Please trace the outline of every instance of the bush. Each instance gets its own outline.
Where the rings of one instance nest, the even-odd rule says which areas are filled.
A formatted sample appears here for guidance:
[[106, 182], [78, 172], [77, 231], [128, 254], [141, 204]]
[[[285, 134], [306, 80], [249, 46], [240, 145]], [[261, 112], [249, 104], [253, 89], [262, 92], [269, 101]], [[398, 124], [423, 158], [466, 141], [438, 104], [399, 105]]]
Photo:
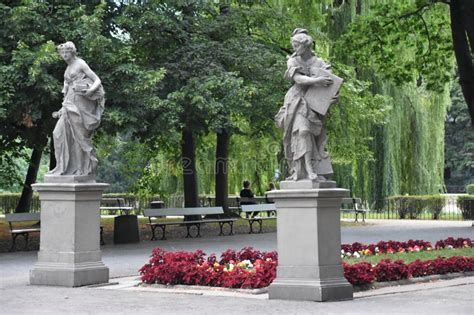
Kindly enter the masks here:
[[370, 283], [375, 280], [375, 274], [370, 263], [366, 262], [362, 262], [351, 265], [343, 263], [344, 272], [344, 276], [347, 280], [347, 281], [353, 285], [362, 285]]
[[402, 260], [392, 261], [388, 259], [380, 261], [377, 265], [373, 266], [366, 262], [363, 262], [350, 265], [343, 263], [345, 277], [352, 285], [360, 285], [369, 284], [376, 280], [379, 282], [390, 281], [396, 281], [409, 278], [421, 277], [425, 276], [458, 272], [470, 272], [474, 271], [474, 257], [454, 256], [449, 258], [439, 257], [435, 259], [423, 261], [417, 260], [406, 265]]
[[[261, 252], [250, 247], [246, 247], [239, 251], [227, 250], [220, 256], [220, 260], [213, 254], [206, 257], [205, 253], [199, 250], [194, 252], [167, 252], [159, 248], [154, 249], [149, 262], [140, 269], [141, 278], [144, 283], [156, 283], [168, 285], [180, 284], [224, 287], [229, 288], [260, 288], [269, 286], [275, 278], [278, 259], [276, 252]], [[401, 260], [393, 261], [389, 259], [381, 260], [376, 266], [366, 262], [361, 262], [350, 265], [342, 262], [345, 277], [352, 285], [365, 285], [373, 282], [396, 281], [413, 277], [460, 272], [469, 272], [474, 271], [474, 257], [454, 256], [447, 259], [442, 257], [425, 261], [417, 260], [408, 264]], [[474, 243], [469, 239], [451, 237], [436, 243], [438, 249], [450, 246], [454, 248], [471, 247]], [[428, 246], [429, 242], [411, 240], [407, 242], [378, 242], [380, 248], [401, 250], [406, 246]], [[348, 250], [354, 248], [362, 251], [375, 245], [365, 245], [358, 243], [350, 245], [342, 245]]]
[[401, 260], [391, 261], [390, 259], [381, 260], [374, 268], [375, 276], [378, 282], [389, 281], [395, 281], [408, 278], [409, 274], [407, 265]]
[[474, 245], [470, 238], [457, 238], [449, 237], [448, 239], [442, 240], [437, 241], [435, 245], [435, 249], [440, 250], [438, 249], [451, 248], [466, 248], [473, 247]]
[[[161, 199], [157, 196], [140, 196], [135, 194], [129, 193], [107, 193], [103, 194], [103, 198], [124, 198], [126, 204], [134, 207], [135, 209], [140, 210], [144, 208], [147, 208], [152, 200], [157, 200]], [[21, 195], [21, 193], [8, 193], [2, 192], [0, 195], [0, 213], [13, 213], [17, 205]], [[39, 195], [34, 191], [31, 203], [31, 207], [30, 212], [36, 212], [40, 211], [40, 206]]]
[[472, 184], [468, 184], [466, 187], [466, 193], [469, 195], [474, 195], [474, 183]]
[[159, 248], [155, 248], [152, 253], [149, 263], [143, 266], [139, 271], [142, 276], [142, 281], [146, 283], [157, 283], [169, 285], [178, 284], [210, 286], [233, 288], [259, 288], [268, 286], [276, 276], [277, 257], [276, 252], [263, 252], [257, 251], [250, 247], [246, 247], [239, 251], [228, 250], [221, 255], [221, 259], [219, 262], [214, 254], [211, 255], [206, 258], [205, 254], [200, 250], [193, 252], [166, 252]]
[[466, 196], [459, 196], [457, 199], [457, 204], [461, 211], [463, 219], [466, 220], [474, 220], [474, 195], [468, 195]]
[[[13, 193], [3, 192], [1, 193], [0, 194], [0, 213], [13, 213], [20, 199], [21, 193]], [[39, 195], [35, 192], [34, 191], [31, 201], [31, 205], [30, 212], [37, 212], [40, 210], [40, 206]]]
[[398, 213], [400, 219], [404, 219], [407, 218], [412, 219], [416, 219], [425, 211], [431, 213], [431, 217], [436, 220], [439, 219], [440, 215], [445, 204], [445, 197], [440, 195], [407, 195], [405, 196], [393, 196], [388, 198], [389, 201]]
[[446, 203], [445, 197], [437, 195], [433, 195], [435, 196], [429, 196], [425, 197], [425, 210], [426, 210], [431, 213], [433, 221], [434, 220], [438, 220], [444, 207]]

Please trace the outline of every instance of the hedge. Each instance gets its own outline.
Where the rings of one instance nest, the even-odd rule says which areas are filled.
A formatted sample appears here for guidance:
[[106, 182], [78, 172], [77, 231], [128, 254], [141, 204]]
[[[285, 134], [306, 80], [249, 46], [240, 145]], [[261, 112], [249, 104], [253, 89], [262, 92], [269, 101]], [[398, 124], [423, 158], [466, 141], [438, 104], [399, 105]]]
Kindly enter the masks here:
[[[140, 196], [135, 194], [127, 193], [106, 193], [102, 195], [105, 198], [124, 198], [126, 204], [134, 207], [139, 211], [145, 208], [149, 205], [151, 201], [156, 200], [160, 200], [160, 196]], [[20, 198], [21, 194], [19, 193], [0, 193], [0, 213], [10, 213], [14, 212]], [[32, 198], [30, 212], [40, 212], [40, 205], [38, 193], [34, 193]]]
[[[183, 195], [159, 196], [146, 196], [130, 193], [106, 193], [102, 195], [105, 198], [124, 198], [125, 204], [133, 207], [139, 212], [143, 209], [149, 207], [151, 201], [157, 200], [161, 200], [165, 202], [166, 207], [183, 207], [184, 199]], [[10, 193], [0, 192], [0, 213], [13, 213], [17, 205], [21, 195], [20, 193]], [[32, 198], [30, 212], [40, 212], [40, 205], [38, 193], [34, 193]], [[206, 203], [206, 196], [200, 196], [200, 201], [204, 206]]]
[[462, 196], [457, 197], [457, 204], [460, 209], [464, 220], [474, 220], [474, 194], [470, 195]]
[[398, 213], [400, 219], [404, 219], [407, 218], [412, 219], [416, 219], [425, 211], [431, 213], [432, 219], [436, 220], [439, 219], [441, 213], [444, 206], [446, 202], [446, 197], [439, 195], [405, 195], [401, 196], [393, 196], [388, 198], [391, 205]]
[[474, 184], [470, 184], [466, 186], [466, 193], [469, 195], [474, 195]]

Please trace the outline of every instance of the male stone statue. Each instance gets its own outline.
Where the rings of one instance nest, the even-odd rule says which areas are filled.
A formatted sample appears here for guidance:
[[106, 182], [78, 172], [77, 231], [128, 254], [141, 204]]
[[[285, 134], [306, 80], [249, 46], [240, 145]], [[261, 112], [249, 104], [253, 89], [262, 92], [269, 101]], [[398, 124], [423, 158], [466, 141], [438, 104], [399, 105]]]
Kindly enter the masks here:
[[53, 118], [59, 118], [54, 130], [53, 135], [56, 163], [56, 167], [48, 173], [51, 175], [83, 175], [95, 177], [98, 162], [92, 142], [93, 131], [98, 128], [104, 108], [104, 91], [99, 77], [93, 72], [85, 61], [77, 56], [76, 48], [73, 42], [67, 42], [58, 46], [58, 52], [68, 65], [64, 75], [64, 98], [61, 109], [53, 114]]
[[293, 181], [304, 179], [315, 181], [326, 181], [333, 172], [330, 156], [325, 150], [327, 139], [326, 131], [324, 127], [324, 116], [329, 106], [338, 100], [339, 96], [338, 92], [343, 80], [329, 72], [331, 66], [316, 56], [311, 49], [314, 43], [312, 38], [305, 29], [296, 28], [292, 34], [291, 43], [294, 50], [287, 63], [287, 69], [285, 73], [285, 78], [294, 82], [294, 84], [285, 95], [284, 103], [275, 118], [277, 125], [284, 131], [284, 147], [285, 157], [289, 161], [292, 175], [288, 179]]

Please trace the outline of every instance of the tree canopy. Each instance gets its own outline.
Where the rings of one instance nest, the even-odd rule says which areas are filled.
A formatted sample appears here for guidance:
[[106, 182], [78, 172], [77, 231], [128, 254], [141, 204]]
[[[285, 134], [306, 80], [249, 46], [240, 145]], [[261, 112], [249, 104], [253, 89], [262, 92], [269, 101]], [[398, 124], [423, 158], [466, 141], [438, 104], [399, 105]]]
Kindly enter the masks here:
[[392, 194], [418, 193], [435, 193], [443, 190], [445, 117], [451, 102], [450, 87], [454, 78], [454, 59], [458, 61], [463, 97], [457, 104], [469, 101], [469, 64], [460, 64], [458, 31], [468, 38], [472, 29], [462, 13], [462, 31], [453, 24], [453, 15], [463, 4], [467, 11], [470, 7], [461, 0], [443, 1], [422, 0], [374, 1], [306, 1], [233, 1], [227, 2], [150, 0], [146, 1], [11, 1], [0, 5], [0, 72], [3, 79], [0, 83], [1, 174], [7, 179], [1, 184], [10, 187], [22, 177], [17, 161], [25, 158], [25, 153], [31, 154], [25, 189], [34, 181], [42, 152], [49, 152], [48, 140], [55, 122], [50, 114], [61, 106], [61, 83], [65, 66], [56, 53], [56, 45], [68, 40], [75, 42], [81, 55], [99, 75], [107, 92], [106, 112], [96, 139], [100, 161], [99, 180], [114, 182], [114, 191], [133, 191], [145, 194], [186, 194], [186, 205], [196, 204], [198, 194], [216, 194], [221, 197], [238, 192], [243, 179], [250, 179], [258, 193], [263, 193], [269, 182], [281, 180], [286, 174], [286, 164], [283, 158], [280, 132], [274, 127], [273, 119], [290, 84], [283, 80], [286, 59], [292, 51], [289, 39], [292, 30], [297, 27], [306, 28], [315, 39], [315, 53], [331, 64], [334, 72], [344, 79], [340, 102], [332, 107], [326, 121], [329, 135], [328, 150], [333, 157], [336, 181], [343, 187], [351, 188], [352, 194], [374, 202]]

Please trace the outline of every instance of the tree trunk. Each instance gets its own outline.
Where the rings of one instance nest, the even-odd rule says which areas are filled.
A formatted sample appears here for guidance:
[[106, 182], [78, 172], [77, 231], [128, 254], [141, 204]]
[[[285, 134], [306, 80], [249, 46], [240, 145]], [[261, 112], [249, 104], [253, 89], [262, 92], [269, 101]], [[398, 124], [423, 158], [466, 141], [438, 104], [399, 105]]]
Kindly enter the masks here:
[[230, 135], [224, 128], [221, 133], [217, 133], [216, 153], [215, 176], [215, 206], [222, 206], [226, 215], [231, 215], [228, 205], [228, 161], [229, 149]]
[[50, 159], [49, 164], [49, 170], [53, 170], [56, 166], [55, 151], [54, 146], [54, 142], [53, 137], [51, 134], [50, 141], [50, 146], [49, 155]]
[[37, 174], [39, 169], [40, 164], [43, 150], [43, 145], [39, 148], [35, 147], [32, 152], [29, 165], [26, 176], [21, 196], [17, 206], [15, 210], [16, 213], [26, 212], [30, 211], [31, 202], [33, 191], [31, 185], [35, 183], [37, 178]]
[[199, 207], [198, 188], [197, 174], [196, 170], [195, 141], [191, 130], [185, 129], [182, 132], [182, 139], [181, 143], [182, 155], [183, 179], [184, 185], [184, 191], [185, 207]]
[[[471, 121], [474, 125], [474, 67], [471, 55], [471, 51], [469, 47], [474, 45], [474, 33], [474, 24], [472, 16], [474, 15], [474, 3], [470, 0], [451, 0], [450, 6], [451, 26], [454, 50], [459, 72], [460, 83], [464, 98], [468, 107], [471, 118]], [[468, 42], [468, 38], [471, 39], [471, 43]]]

